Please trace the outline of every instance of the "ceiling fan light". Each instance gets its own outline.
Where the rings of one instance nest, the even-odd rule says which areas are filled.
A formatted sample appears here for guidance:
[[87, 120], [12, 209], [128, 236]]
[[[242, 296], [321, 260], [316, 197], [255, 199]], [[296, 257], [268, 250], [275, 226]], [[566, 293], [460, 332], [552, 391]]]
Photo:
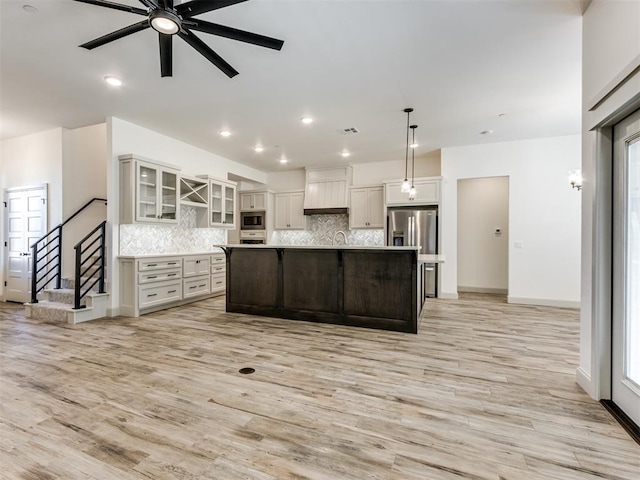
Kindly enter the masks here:
[[149, 17], [149, 22], [152, 28], [162, 34], [173, 35], [179, 32], [181, 25], [179, 17], [165, 10], [154, 10]]

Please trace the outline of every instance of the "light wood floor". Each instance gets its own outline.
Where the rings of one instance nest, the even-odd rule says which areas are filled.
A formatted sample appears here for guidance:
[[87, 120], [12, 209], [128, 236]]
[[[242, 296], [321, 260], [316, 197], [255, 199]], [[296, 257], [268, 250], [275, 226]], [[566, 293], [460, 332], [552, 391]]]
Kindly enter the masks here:
[[[117, 318], [63, 327], [26, 319], [20, 306], [0, 303], [1, 365], [0, 478], [15, 479], [455, 479], [563, 480], [576, 479], [640, 479], [640, 449], [600, 405], [584, 394], [574, 381], [578, 357], [578, 311], [508, 305], [499, 297], [468, 295], [459, 301], [431, 300], [416, 335], [229, 314], [224, 313], [224, 297], [133, 319]], [[240, 367], [255, 367], [253, 375], [238, 374]]]

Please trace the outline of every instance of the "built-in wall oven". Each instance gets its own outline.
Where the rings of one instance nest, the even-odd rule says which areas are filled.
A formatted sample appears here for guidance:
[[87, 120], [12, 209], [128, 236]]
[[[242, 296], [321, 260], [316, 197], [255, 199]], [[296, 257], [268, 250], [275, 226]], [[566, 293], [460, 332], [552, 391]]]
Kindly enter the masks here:
[[240, 212], [241, 221], [240, 222], [240, 230], [265, 230], [266, 226], [265, 221], [265, 211], [247, 211], [245, 212]]

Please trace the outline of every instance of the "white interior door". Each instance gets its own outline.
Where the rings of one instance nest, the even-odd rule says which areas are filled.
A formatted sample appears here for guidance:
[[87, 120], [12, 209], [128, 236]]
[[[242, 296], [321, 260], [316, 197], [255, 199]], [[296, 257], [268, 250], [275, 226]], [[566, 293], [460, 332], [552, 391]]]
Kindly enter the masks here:
[[5, 190], [5, 242], [6, 246], [5, 269], [5, 300], [25, 303], [30, 300], [31, 282], [31, 253], [30, 246], [46, 233], [46, 199], [47, 191], [45, 185], [34, 187], [15, 188]]
[[614, 127], [614, 160], [613, 259], [613, 300], [612, 323], [612, 400], [636, 425], [640, 425], [640, 111], [637, 111]]

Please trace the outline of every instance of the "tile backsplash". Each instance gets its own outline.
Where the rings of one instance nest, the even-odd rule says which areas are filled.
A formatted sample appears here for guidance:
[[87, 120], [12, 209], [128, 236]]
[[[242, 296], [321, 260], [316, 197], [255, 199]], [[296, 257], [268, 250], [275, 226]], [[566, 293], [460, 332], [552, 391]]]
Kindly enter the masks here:
[[[369, 246], [384, 246], [384, 230], [378, 229], [349, 230], [349, 223], [347, 214], [341, 215], [332, 214], [330, 215], [310, 215], [307, 221], [307, 230], [282, 230], [274, 232], [269, 243], [277, 245], [331, 245], [335, 232], [340, 231], [346, 232], [348, 245]], [[336, 239], [336, 243], [340, 244], [345, 243], [341, 235]]]
[[119, 232], [120, 244], [120, 255], [160, 254], [171, 253], [190, 253], [210, 251], [213, 244], [226, 244], [226, 230], [218, 228], [196, 228], [196, 216], [197, 212], [194, 207], [182, 206], [179, 224], [175, 226], [130, 224], [120, 226]]

